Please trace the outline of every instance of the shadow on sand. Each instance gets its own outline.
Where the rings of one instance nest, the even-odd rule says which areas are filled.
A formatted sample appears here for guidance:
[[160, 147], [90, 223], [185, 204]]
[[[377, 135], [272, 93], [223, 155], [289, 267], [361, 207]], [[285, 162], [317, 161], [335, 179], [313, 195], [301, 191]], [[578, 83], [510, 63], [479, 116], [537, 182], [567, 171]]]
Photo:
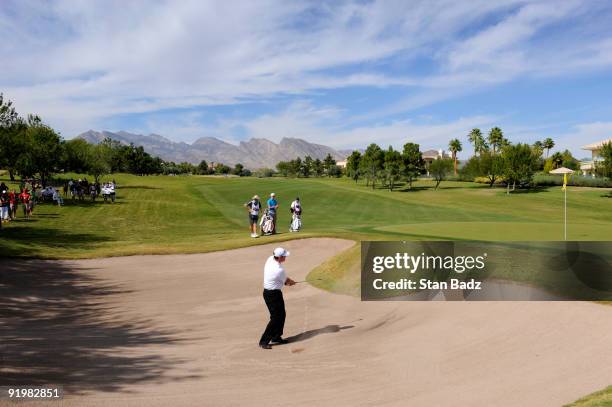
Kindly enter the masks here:
[[319, 335], [329, 333], [334, 333], [339, 332], [342, 330], [354, 328], [354, 325], [341, 326], [337, 325], [328, 325], [322, 328], [311, 330], [306, 331], [296, 335], [286, 338], [290, 343], [302, 341], [307, 340]]
[[0, 385], [32, 385], [58, 384], [74, 395], [93, 390], [104, 391], [127, 391], [124, 387], [145, 382], [161, 383], [172, 381], [198, 378], [202, 375], [170, 375], [166, 372], [186, 361], [157, 354], [150, 347], [178, 344], [177, 334], [155, 327], [153, 321], [143, 318], [126, 318], [121, 316], [122, 310], [113, 306], [112, 296], [130, 294], [116, 284], [111, 284], [85, 274], [85, 269], [71, 266], [67, 263], [50, 261], [32, 261], [0, 259]]

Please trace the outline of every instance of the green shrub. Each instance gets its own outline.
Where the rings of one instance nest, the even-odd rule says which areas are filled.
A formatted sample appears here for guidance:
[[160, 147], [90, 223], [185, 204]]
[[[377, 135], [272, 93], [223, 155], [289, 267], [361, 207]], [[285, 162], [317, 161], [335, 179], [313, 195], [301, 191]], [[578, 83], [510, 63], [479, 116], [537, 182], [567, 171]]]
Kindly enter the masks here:
[[[572, 175], [568, 177], [568, 185], [572, 186], [589, 187], [612, 187], [612, 180], [604, 178], [585, 177], [580, 175]], [[542, 186], [559, 186], [563, 185], [563, 176], [558, 175], [540, 174], [535, 174], [533, 181], [535, 185]]]
[[274, 175], [274, 171], [271, 169], [267, 168], [264, 168], [256, 170], [254, 174], [259, 178], [266, 178], [271, 177]]
[[[489, 178], [485, 177], [475, 177], [473, 181], [477, 183], [488, 184], [490, 184], [490, 182]], [[502, 177], [500, 177], [495, 180], [495, 185], [505, 184], [505, 179]]]

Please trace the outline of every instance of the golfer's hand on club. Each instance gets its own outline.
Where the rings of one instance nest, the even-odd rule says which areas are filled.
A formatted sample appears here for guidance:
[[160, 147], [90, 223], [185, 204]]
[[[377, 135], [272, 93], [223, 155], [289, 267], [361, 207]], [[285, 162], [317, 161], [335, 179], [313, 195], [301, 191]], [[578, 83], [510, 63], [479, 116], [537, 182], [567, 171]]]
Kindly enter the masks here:
[[290, 278], [287, 278], [285, 282], [285, 285], [292, 286], [296, 284], [296, 282]]

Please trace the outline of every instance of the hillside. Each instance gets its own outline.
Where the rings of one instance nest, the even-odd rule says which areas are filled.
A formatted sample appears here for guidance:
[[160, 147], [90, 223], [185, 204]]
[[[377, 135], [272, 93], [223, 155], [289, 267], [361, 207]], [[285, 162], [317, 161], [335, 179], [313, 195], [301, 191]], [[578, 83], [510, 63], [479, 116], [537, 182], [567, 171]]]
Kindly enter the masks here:
[[203, 160], [209, 162], [220, 162], [231, 166], [241, 162], [245, 167], [253, 169], [266, 167], [273, 168], [280, 161], [288, 160], [309, 155], [314, 158], [324, 159], [327, 154], [331, 154], [336, 160], [343, 160], [347, 155], [327, 146], [311, 143], [301, 139], [293, 138], [283, 138], [278, 144], [263, 138], [253, 138], [236, 145], [211, 137], [201, 137], [191, 144], [180, 142], [175, 142], [157, 134], [143, 135], [135, 134], [123, 131], [115, 132], [88, 130], [77, 137], [92, 143], [97, 144], [107, 137], [125, 144], [133, 143], [134, 145], [143, 146], [146, 151], [167, 161], [173, 161], [177, 163], [186, 161], [195, 164]]

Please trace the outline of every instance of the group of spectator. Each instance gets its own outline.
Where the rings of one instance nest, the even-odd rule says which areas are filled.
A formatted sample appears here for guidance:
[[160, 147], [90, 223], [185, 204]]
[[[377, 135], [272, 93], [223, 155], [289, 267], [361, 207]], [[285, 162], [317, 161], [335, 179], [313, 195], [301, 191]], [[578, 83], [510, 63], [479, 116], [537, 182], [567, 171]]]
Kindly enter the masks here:
[[6, 184], [3, 181], [0, 185], [0, 224], [8, 222], [17, 218], [18, 207], [22, 205], [24, 217], [27, 219], [31, 216], [34, 206], [35, 201], [27, 188], [23, 187], [19, 193], [16, 189], [10, 190]]
[[4, 182], [0, 183], [0, 227], [5, 223], [17, 219], [18, 210], [21, 205], [23, 212], [23, 217], [28, 220], [33, 212], [34, 208], [38, 202], [52, 202], [61, 207], [64, 203], [64, 199], [69, 193], [73, 201], [77, 199], [83, 201], [87, 195], [93, 203], [98, 196], [102, 196], [104, 202], [114, 203], [116, 199], [116, 184], [115, 180], [101, 184], [97, 182], [89, 183], [86, 178], [77, 180], [71, 179], [65, 182], [63, 186], [63, 197], [58, 188], [51, 186], [42, 188], [39, 182], [33, 179], [22, 179], [19, 189], [15, 188], [11, 190]]
[[85, 196], [88, 196], [92, 202], [95, 202], [96, 198], [101, 195], [104, 201], [114, 203], [116, 198], [116, 183], [114, 179], [110, 182], [103, 183], [95, 182], [89, 183], [87, 178], [75, 180], [71, 179], [64, 183], [63, 190], [64, 197], [67, 197], [69, 192], [73, 201], [77, 199], [81, 201], [85, 200]]

